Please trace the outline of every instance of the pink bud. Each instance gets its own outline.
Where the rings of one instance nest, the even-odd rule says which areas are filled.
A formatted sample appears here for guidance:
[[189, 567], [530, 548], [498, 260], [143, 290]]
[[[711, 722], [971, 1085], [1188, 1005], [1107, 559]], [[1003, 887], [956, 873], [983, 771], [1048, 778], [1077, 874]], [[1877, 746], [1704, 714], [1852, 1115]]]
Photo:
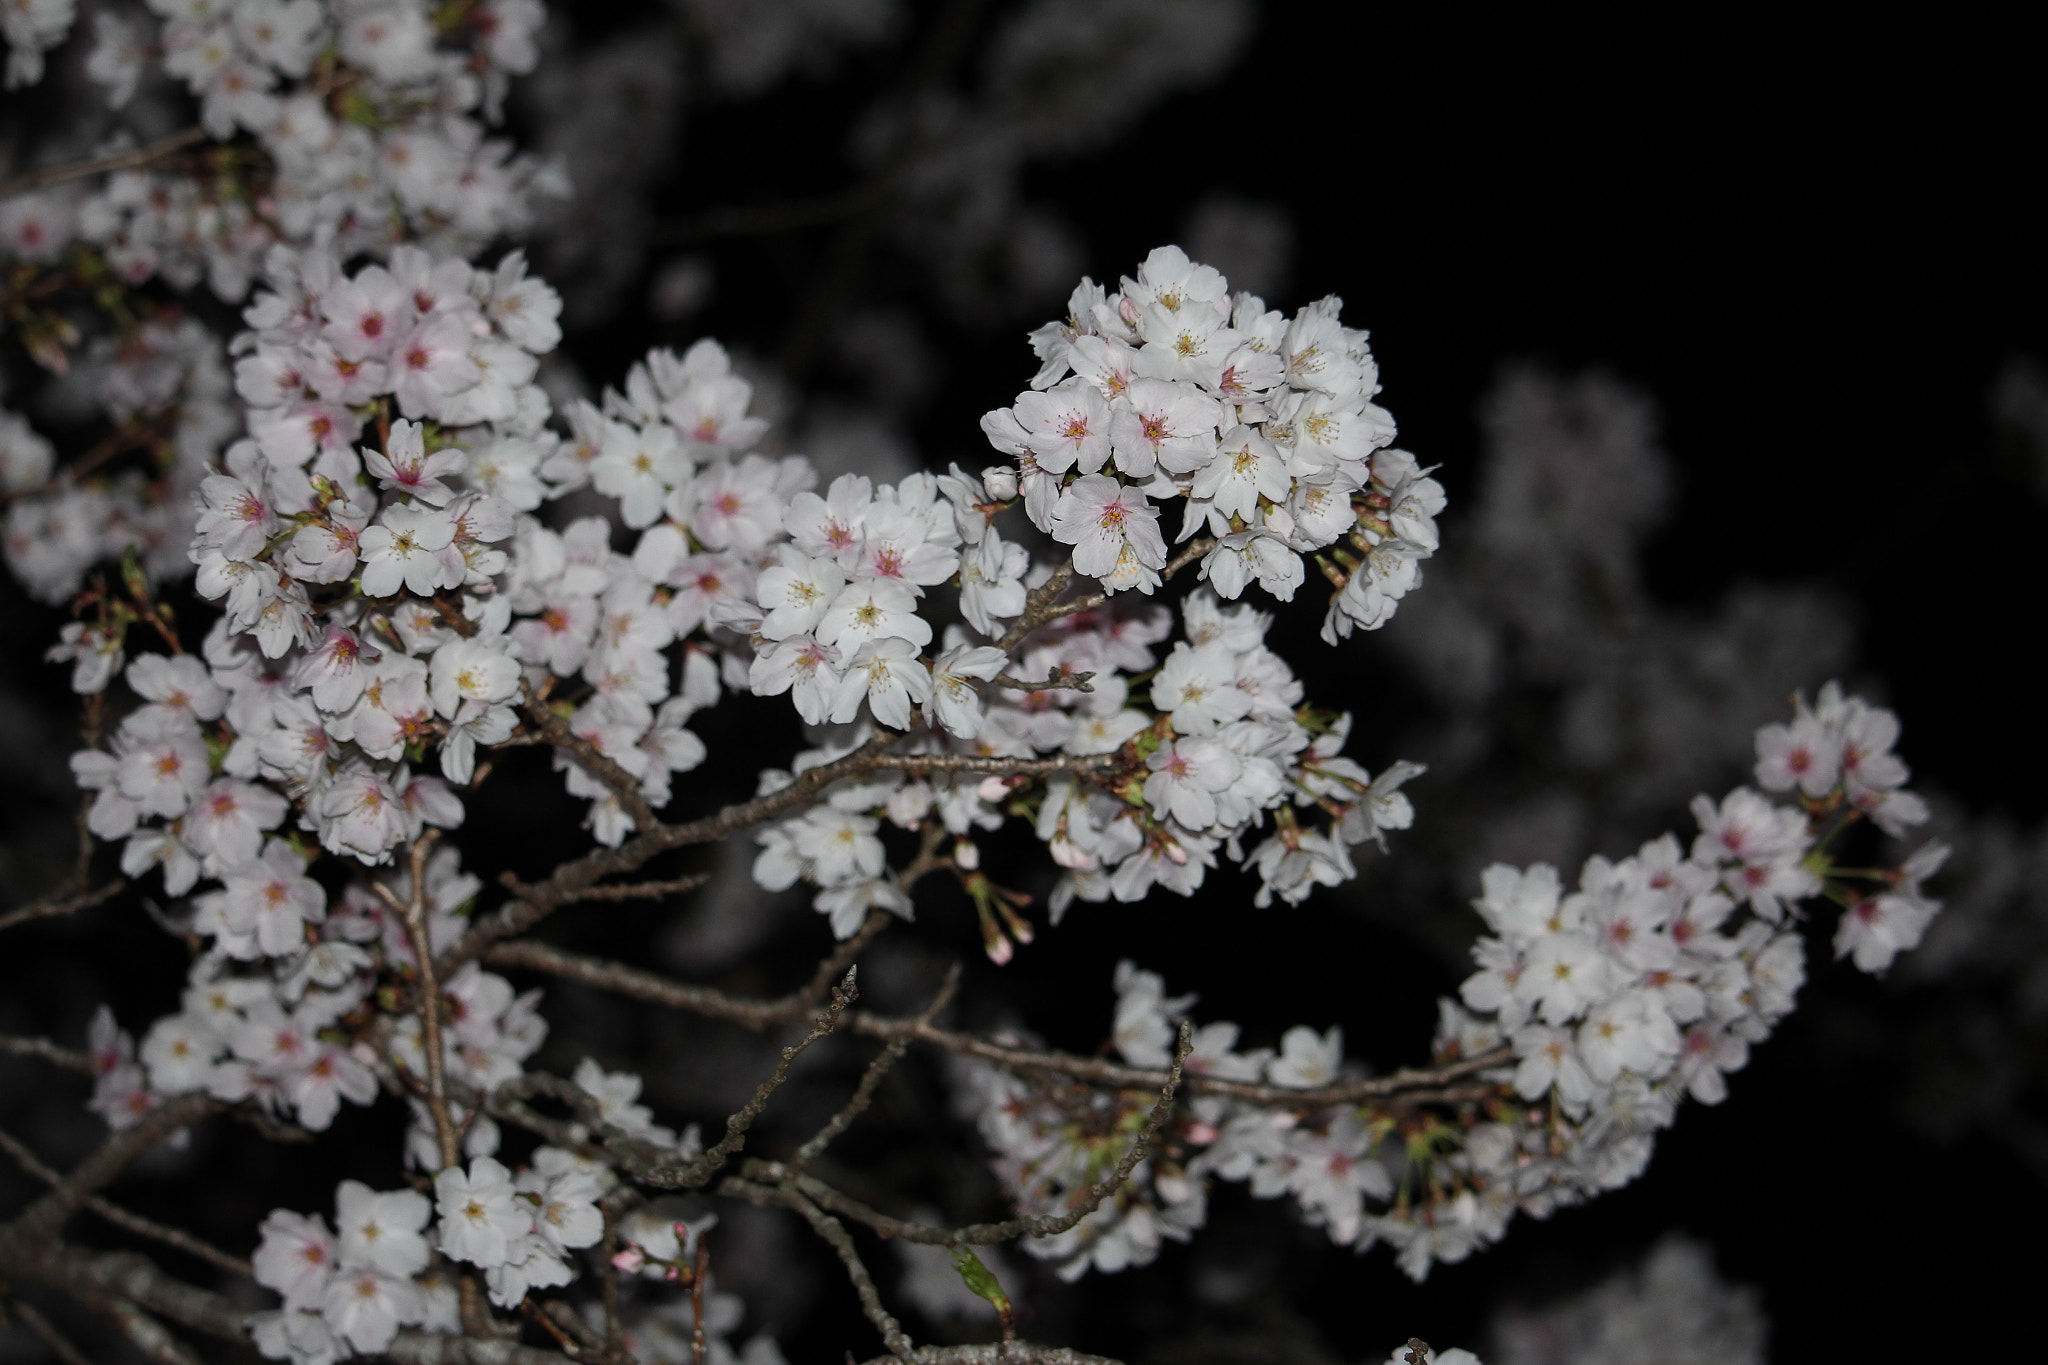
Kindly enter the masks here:
[[611, 1260], [613, 1267], [621, 1272], [632, 1273], [639, 1271], [646, 1264], [646, 1255], [640, 1247], [630, 1244], [614, 1254]]

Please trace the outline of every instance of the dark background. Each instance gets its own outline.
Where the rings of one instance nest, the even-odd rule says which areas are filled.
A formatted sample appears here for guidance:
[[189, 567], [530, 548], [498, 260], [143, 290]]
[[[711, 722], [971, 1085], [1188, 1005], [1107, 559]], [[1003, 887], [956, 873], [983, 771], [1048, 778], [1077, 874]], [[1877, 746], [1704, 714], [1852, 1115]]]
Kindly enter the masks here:
[[[1270, 5], [1243, 59], [1218, 84], [1170, 99], [1108, 147], [1031, 169], [1026, 195], [1056, 205], [1084, 237], [1089, 274], [1112, 281], [1180, 229], [1190, 206], [1217, 188], [1288, 207], [1297, 232], [1290, 286], [1275, 305], [1340, 292], [1347, 321], [1370, 328], [1403, 444], [1443, 467], [1450, 541], [1480, 444], [1474, 406], [1504, 362], [1532, 358], [1568, 372], [1599, 365], [1655, 396], [1682, 479], [1673, 514], [1649, 550], [1651, 582], [1668, 603], [1704, 604], [1741, 579], [1830, 583], [1861, 609], [1860, 675], [1901, 712], [1915, 773], [1979, 808], [2043, 817], [2038, 658], [2048, 541], [2026, 469], [1986, 416], [1991, 380], [2011, 357], [2048, 353], [2038, 40], [2033, 26], [1941, 11], [1904, 26], [1786, 21], [1782, 15], [1554, 16], [1459, 6]], [[2048, 1191], [2007, 1149], [1978, 1136], [1941, 1146], [1901, 1123], [1886, 988], [1831, 967], [1819, 934], [1801, 1009], [1735, 1078], [1724, 1107], [1686, 1106], [1644, 1179], [1409, 1286], [1381, 1251], [1359, 1260], [1220, 1187], [1209, 1231], [1145, 1269], [1092, 1280], [1058, 1308], [1060, 1340], [1129, 1359], [1371, 1359], [1409, 1332], [1441, 1345], [1472, 1344], [1499, 1303], [1581, 1285], [1678, 1227], [1709, 1240], [1726, 1276], [1764, 1289], [1774, 1359], [1986, 1358], [2021, 1336]], [[1290, 1022], [1344, 1023], [1353, 1051], [1387, 1067], [1421, 1057], [1435, 997], [1456, 984], [1444, 962], [1325, 896], [1296, 911], [1251, 912], [1245, 881], [1220, 877], [1198, 901], [1081, 908], [998, 981], [1058, 1043], [1088, 1048], [1112, 963], [1130, 955], [1204, 997], [1200, 1018], [1236, 1017], [1267, 1037]], [[917, 34], [757, 105], [715, 101], [691, 110], [652, 203], [668, 219], [724, 204], [828, 193], [856, 181], [838, 131], [899, 75]], [[614, 379], [649, 345], [714, 334], [759, 357], [780, 355], [857, 223], [709, 244], [719, 283], [709, 308], [679, 327], [635, 306], [569, 335], [564, 348], [594, 381]], [[1059, 310], [967, 328], [921, 300], [914, 264], [874, 248], [851, 274], [857, 298], [918, 309], [946, 368], [911, 432], [930, 461], [985, 462], [974, 419], [1015, 392], [1032, 367], [1021, 332]], [[20, 931], [0, 957], [18, 1002], [143, 981], [162, 996], [175, 947], [145, 927], [132, 900], [97, 926]], [[9, 684], [54, 706], [62, 683], [33, 660], [57, 619], [10, 600]], [[785, 1343], [792, 1361], [827, 1358], [868, 1333], [828, 1289], [823, 1312]], [[1264, 1289], [1224, 1310], [1191, 1305], [1189, 1283], [1239, 1250]], [[1312, 698], [1373, 714], [1381, 699], [1350, 694], [1361, 644], [1304, 666]], [[919, 936], [974, 956], [973, 921], [956, 895], [922, 896]], [[523, 841], [567, 809], [506, 807], [506, 846], [472, 851], [482, 872], [533, 858]], [[640, 6], [575, 8], [578, 41], [631, 31]], [[9, 824], [48, 818], [49, 794], [14, 783]], [[77, 959], [78, 968], [23, 985], [31, 947]], [[743, 764], [749, 711], [712, 749]], [[175, 1003], [129, 996], [118, 1007], [135, 1024]]]

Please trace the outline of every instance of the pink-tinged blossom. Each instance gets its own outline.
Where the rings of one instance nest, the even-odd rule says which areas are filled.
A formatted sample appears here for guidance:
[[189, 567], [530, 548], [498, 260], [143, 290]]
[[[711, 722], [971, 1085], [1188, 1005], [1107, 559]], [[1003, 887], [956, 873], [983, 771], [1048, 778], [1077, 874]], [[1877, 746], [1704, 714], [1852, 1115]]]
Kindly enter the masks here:
[[438, 1246], [445, 1256], [487, 1268], [503, 1264], [514, 1241], [532, 1230], [532, 1217], [514, 1187], [510, 1170], [488, 1156], [473, 1159], [467, 1172], [456, 1166], [440, 1171], [434, 1179]]
[[407, 495], [436, 508], [447, 504], [455, 492], [443, 481], [447, 477], [461, 474], [468, 465], [468, 456], [460, 449], [446, 448], [427, 453], [422, 427], [414, 422], [400, 419], [392, 423], [384, 451], [367, 448], [361, 450], [365, 471], [387, 491]]
[[256, 1282], [281, 1294], [288, 1309], [319, 1309], [338, 1262], [337, 1242], [323, 1218], [277, 1209], [268, 1214], [261, 1227], [261, 1241], [251, 1260]]
[[861, 579], [850, 583], [840, 590], [822, 617], [815, 634], [818, 641], [850, 654], [869, 641], [900, 637], [921, 648], [933, 638], [930, 625], [916, 614], [917, 600], [913, 587], [891, 579]]
[[201, 722], [219, 719], [226, 705], [227, 695], [214, 680], [205, 663], [190, 655], [167, 655], [146, 654], [137, 657], [128, 667], [125, 678], [132, 691], [166, 712], [180, 713]]
[[1144, 784], [1145, 796], [1154, 814], [1163, 819], [1170, 817], [1191, 830], [1204, 830], [1217, 823], [1217, 794], [1228, 788], [1242, 776], [1242, 760], [1223, 746], [1204, 736], [1185, 736], [1155, 751], [1149, 761], [1152, 774]]
[[371, 1268], [341, 1270], [327, 1287], [322, 1302], [324, 1318], [333, 1333], [361, 1353], [375, 1356], [390, 1346], [401, 1326], [416, 1324], [425, 1316], [426, 1303], [417, 1286], [407, 1279], [390, 1276]]
[[195, 721], [187, 714], [165, 711], [156, 718], [132, 717], [123, 726], [113, 742], [117, 759], [116, 778], [119, 790], [143, 816], [174, 818], [182, 815], [210, 779], [207, 751]]
[[1061, 493], [1051, 518], [1051, 534], [1059, 542], [1073, 546], [1075, 571], [1093, 577], [1102, 577], [1114, 571], [1127, 546], [1143, 566], [1156, 570], [1166, 563], [1166, 547], [1158, 527], [1158, 512], [1140, 489], [1121, 484], [1107, 475], [1091, 475], [1078, 479]]
[[408, 418], [439, 418], [447, 400], [478, 383], [480, 370], [468, 353], [473, 338], [468, 324], [456, 316], [438, 315], [419, 323], [391, 353], [389, 381], [401, 412]]
[[252, 861], [263, 844], [263, 831], [275, 828], [290, 809], [285, 797], [267, 787], [231, 778], [219, 778], [196, 795], [181, 825], [181, 838], [191, 851], [217, 868], [231, 868]]
[[812, 558], [831, 560], [849, 572], [857, 561], [865, 532], [865, 518], [873, 499], [870, 481], [861, 475], [843, 475], [833, 481], [824, 498], [811, 491], [799, 492], [790, 500], [782, 522], [794, 545]]
[[814, 631], [846, 582], [835, 560], [815, 559], [792, 546], [778, 547], [776, 563], [763, 570], [756, 581], [756, 595], [764, 613], [760, 634], [773, 642]]
[[697, 539], [707, 547], [743, 555], [757, 555], [783, 525], [787, 500], [779, 486], [780, 466], [758, 455], [748, 455], [736, 464], [718, 460], [702, 471], [691, 486], [687, 509], [682, 498], [672, 499], [672, 510], [684, 515]]
[[809, 724], [822, 724], [839, 690], [838, 651], [805, 634], [775, 642], [757, 654], [749, 667], [749, 688], [756, 696], [773, 696], [789, 691], [801, 717]]
[[327, 504], [321, 519], [301, 526], [288, 543], [283, 561], [295, 578], [314, 583], [332, 583], [348, 578], [354, 571], [360, 555], [360, 538], [369, 521], [369, 513], [351, 502], [341, 500]]
[[388, 860], [392, 849], [406, 840], [406, 823], [398, 796], [381, 776], [366, 767], [354, 767], [338, 773], [327, 788], [319, 804], [319, 826], [323, 845], [333, 852], [349, 854], [372, 866]]
[[289, 845], [274, 839], [267, 843], [258, 857], [230, 867], [224, 875], [219, 909], [224, 923], [236, 933], [249, 936], [264, 956], [282, 957], [301, 950], [306, 946], [305, 925], [323, 922], [326, 912], [326, 896], [319, 884], [305, 875], [305, 862]]
[[1217, 457], [1217, 430], [1222, 418], [1222, 406], [1192, 385], [1141, 377], [1132, 381], [1124, 400], [1117, 405], [1112, 421], [1111, 436], [1117, 467], [1132, 478], [1149, 479], [1157, 467], [1175, 475], [1193, 474]]
[[370, 676], [367, 664], [379, 658], [379, 651], [373, 646], [367, 646], [353, 630], [339, 624], [329, 624], [323, 639], [302, 657], [293, 672], [292, 685], [309, 691], [314, 701], [321, 709], [331, 712], [347, 711], [359, 699]]
[[409, 1278], [425, 1271], [431, 1255], [423, 1231], [433, 1212], [431, 1202], [417, 1191], [376, 1192], [357, 1181], [345, 1180], [337, 1189], [335, 1224], [339, 1232], [339, 1261], [342, 1266], [374, 1269], [394, 1277]]
[[657, 423], [642, 428], [614, 420], [605, 424], [599, 453], [588, 469], [595, 489], [619, 500], [621, 516], [630, 528], [650, 527], [659, 517], [668, 492], [689, 478], [689, 466], [672, 429]]
[[[1097, 386], [1077, 376], [1047, 391], [1020, 393], [1010, 414], [1021, 436], [1016, 438], [1035, 458], [1039, 467], [1056, 474], [1077, 468], [1083, 475], [1100, 472], [1110, 455], [1111, 410]], [[991, 413], [983, 422], [999, 421], [1000, 413]]]
[[854, 720], [864, 700], [877, 722], [900, 731], [909, 730], [913, 706], [920, 706], [932, 698], [932, 677], [918, 657], [917, 647], [904, 638], [894, 637], [872, 640], [860, 646], [846, 666], [835, 697], [831, 717], [836, 724]]
[[255, 559], [278, 528], [277, 518], [261, 491], [230, 475], [218, 474], [204, 478], [194, 499], [198, 514], [194, 529], [198, 538], [233, 559]]
[[446, 560], [455, 535], [452, 520], [438, 510], [401, 506], [385, 507], [378, 522], [362, 531], [359, 540], [363, 564], [361, 580], [366, 597], [389, 597], [403, 589], [427, 597], [442, 589], [461, 585], [463, 574], [458, 553], [453, 575]]

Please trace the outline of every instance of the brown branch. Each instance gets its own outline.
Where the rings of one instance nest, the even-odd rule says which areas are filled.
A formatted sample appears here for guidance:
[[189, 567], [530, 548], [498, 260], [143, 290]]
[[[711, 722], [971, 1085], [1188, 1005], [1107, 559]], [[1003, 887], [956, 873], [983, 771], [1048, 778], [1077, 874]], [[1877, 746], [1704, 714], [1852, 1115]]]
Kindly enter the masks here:
[[559, 867], [544, 881], [526, 888], [519, 898], [475, 921], [463, 939], [439, 958], [436, 969], [444, 978], [465, 962], [480, 956], [494, 944], [530, 928], [565, 902], [566, 897], [594, 886], [606, 876], [633, 872], [658, 853], [687, 845], [711, 843], [814, 801], [833, 782], [870, 771], [874, 760], [902, 737], [886, 731], [841, 759], [806, 770], [781, 789], [749, 801], [734, 804], [702, 819], [637, 834], [614, 849], [600, 848]]
[[[898, 1038], [889, 1042], [867, 1067], [852, 1097], [815, 1135], [804, 1143], [784, 1166], [793, 1177], [813, 1161], [868, 1108], [881, 1082], [910, 1046], [908, 1038]], [[956, 962], [949, 969], [932, 1002], [917, 1018], [929, 1024], [950, 1003], [960, 984], [962, 970]]]
[[1184, 1020], [1179, 1032], [1174, 1060], [1147, 1120], [1115, 1168], [1094, 1185], [1087, 1187], [1065, 1212], [948, 1228], [894, 1219], [844, 1195], [812, 1177], [800, 1175], [777, 1163], [753, 1162], [743, 1175], [793, 1184], [820, 1207], [862, 1223], [883, 1236], [934, 1245], [991, 1245], [1023, 1236], [1054, 1236], [1069, 1230], [1093, 1214], [1126, 1181], [1148, 1153], [1151, 1141], [1172, 1111], [1174, 1098], [1182, 1080], [1185, 1061], [1193, 1046], [1194, 1026]]
[[43, 1038], [0, 1035], [0, 1054], [37, 1057], [69, 1070], [92, 1076], [96, 1071], [91, 1059], [86, 1053], [63, 1047]]
[[[128, 1211], [96, 1195], [82, 1195], [78, 1201], [81, 1206], [113, 1224], [141, 1236], [155, 1240], [244, 1279], [254, 1279], [253, 1270], [249, 1262], [233, 1256], [188, 1233]], [[0, 1130], [0, 1148], [5, 1150], [31, 1175], [54, 1188], [64, 1185], [64, 1176], [39, 1160], [29, 1148], [4, 1130]]]
[[[1059, 568], [1045, 584], [1028, 594], [1026, 611], [996, 643], [996, 647], [1008, 652], [1034, 631], [1057, 620], [1105, 605], [1112, 597], [1108, 592], [1097, 592], [1059, 602], [1053, 601], [1073, 577], [1070, 560]], [[1162, 583], [1216, 547], [1215, 539], [1199, 536], [1160, 570]]]
[[[652, 1003], [737, 1023], [754, 1030], [800, 1017], [805, 1008], [790, 997], [767, 1001], [743, 1001], [711, 988], [678, 982], [625, 964], [574, 954], [547, 944], [521, 941], [492, 950], [492, 965], [529, 967]], [[1407, 1068], [1385, 1075], [1314, 1088], [1296, 1088], [1235, 1081], [1193, 1073], [1184, 1078], [1188, 1093], [1221, 1095], [1271, 1107], [1310, 1109], [1378, 1101], [1425, 1103], [1466, 1096], [1445, 1094], [1443, 1087], [1512, 1062], [1512, 1051], [1504, 1047], [1482, 1055], [1430, 1068]], [[1058, 1074], [1113, 1088], [1156, 1090], [1166, 1083], [1167, 1073], [1095, 1058], [1007, 1045], [909, 1018], [854, 1011], [843, 1021], [848, 1032], [888, 1040], [900, 1037], [1024, 1073]]]
[[1092, 680], [1094, 672], [1065, 673], [1057, 672], [1040, 681], [1031, 681], [1017, 678], [1007, 673], [992, 679], [993, 686], [1026, 692], [1069, 690], [1085, 693], [1093, 693]]
[[[1123, 1365], [1114, 1359], [1081, 1353], [1065, 1347], [1054, 1347], [1019, 1341], [942, 1346], [916, 1347], [910, 1358], [911, 1365]], [[899, 1365], [900, 1357], [878, 1357], [863, 1365]]]
[[0, 1243], [20, 1239], [46, 1239], [54, 1237], [85, 1197], [112, 1183], [132, 1163], [174, 1133], [228, 1107], [201, 1092], [171, 1098], [143, 1116], [136, 1124], [113, 1133], [96, 1151], [84, 1159], [48, 1193], [32, 1203], [11, 1221], [0, 1226]]
[[0, 916], [0, 933], [33, 920], [69, 915], [102, 903], [128, 886], [126, 878], [118, 878], [102, 886], [88, 890], [72, 890], [69, 884], [36, 901]]
[[766, 1185], [733, 1177], [721, 1183], [720, 1192], [748, 1200], [756, 1205], [785, 1207], [799, 1213], [838, 1255], [866, 1315], [877, 1330], [895, 1361], [908, 1362], [914, 1359], [915, 1347], [896, 1319], [888, 1311], [845, 1226], [794, 1188], [781, 1185]]
[[943, 754], [925, 755], [886, 755], [877, 760], [872, 767], [879, 770], [898, 770], [910, 773], [955, 772], [1026, 776], [1067, 772], [1082, 773], [1112, 770], [1122, 762], [1116, 753], [1089, 755], [1064, 755], [1041, 759], [1030, 759], [995, 756]]
[[547, 705], [534, 698], [531, 689], [522, 680], [522, 690], [528, 698], [524, 710], [528, 719], [552, 745], [569, 753], [577, 764], [607, 787], [631, 819], [637, 832], [646, 835], [662, 829], [658, 815], [639, 790], [639, 781], [589, 739], [575, 733], [564, 719]]
[[139, 1306], [124, 1298], [110, 1297], [100, 1305], [112, 1318], [125, 1337], [156, 1365], [205, 1365], [200, 1357]]
[[35, 1335], [58, 1359], [62, 1365], [91, 1365], [90, 1361], [35, 1307], [16, 1298], [10, 1301], [5, 1308]]
[[592, 901], [620, 901], [650, 899], [662, 899], [672, 895], [679, 895], [698, 888], [709, 880], [709, 874], [691, 873], [664, 881], [646, 882], [598, 886], [567, 894], [560, 899], [563, 904]]
[[441, 1170], [460, 1165], [460, 1155], [454, 1122], [448, 1106], [447, 1082], [441, 1035], [441, 997], [429, 931], [426, 900], [426, 864], [438, 831], [430, 830], [414, 842], [409, 852], [410, 896], [403, 904], [383, 881], [372, 881], [373, 888], [402, 919], [416, 956], [418, 972], [418, 1012], [421, 1023], [429, 1109], [434, 1125]]
[[826, 1008], [817, 1016], [809, 1033], [796, 1043], [784, 1048], [774, 1072], [756, 1088], [755, 1093], [743, 1107], [728, 1118], [724, 1137], [701, 1155], [674, 1171], [660, 1168], [635, 1174], [644, 1182], [666, 1188], [698, 1188], [707, 1182], [730, 1157], [743, 1148], [748, 1130], [764, 1109], [773, 1093], [785, 1083], [793, 1063], [804, 1051], [834, 1030], [848, 1006], [857, 998], [856, 971], [850, 967]]
[[708, 1243], [700, 1234], [697, 1239], [690, 1280], [690, 1292], [692, 1313], [691, 1336], [692, 1365], [704, 1365], [707, 1348], [704, 1303], [704, 1292], [709, 1273], [709, 1258]]
[[194, 126], [127, 151], [22, 174], [0, 183], [0, 200], [73, 180], [100, 174], [141, 168], [206, 140], [208, 136], [203, 128]]

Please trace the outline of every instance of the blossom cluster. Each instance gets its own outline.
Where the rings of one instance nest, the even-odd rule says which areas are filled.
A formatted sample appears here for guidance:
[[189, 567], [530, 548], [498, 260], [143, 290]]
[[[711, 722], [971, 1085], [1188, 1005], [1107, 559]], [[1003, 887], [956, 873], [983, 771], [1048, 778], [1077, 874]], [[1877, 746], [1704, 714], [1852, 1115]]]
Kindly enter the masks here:
[[[1897, 718], [1829, 684], [1811, 708], [1800, 698], [1794, 721], [1757, 732], [1757, 781], [1768, 790], [1799, 793], [1800, 805], [1781, 805], [1749, 787], [1694, 803], [1700, 829], [1689, 850], [1668, 833], [1623, 859], [1590, 858], [1570, 892], [1551, 866], [1487, 868], [1476, 907], [1490, 930], [1473, 948], [1479, 968], [1441, 1008], [1439, 1060], [1500, 1058], [1482, 1077], [1494, 1088], [1452, 1120], [1401, 1119], [1362, 1103], [1299, 1109], [1206, 1093], [1182, 1105], [1176, 1123], [1130, 1183], [1069, 1232], [1024, 1243], [1068, 1277], [1150, 1261], [1163, 1238], [1185, 1239], [1203, 1219], [1207, 1179], [1245, 1180], [1256, 1197], [1292, 1197], [1305, 1220], [1359, 1251], [1383, 1241], [1415, 1278], [1499, 1238], [1517, 1210], [1536, 1216], [1635, 1179], [1684, 1096], [1712, 1105], [1727, 1096], [1726, 1078], [1789, 1011], [1806, 973], [1797, 906], [1824, 893], [1844, 904], [1836, 951], [1875, 972], [1916, 941], [1939, 907], [1921, 889], [1947, 850], [1931, 843], [1877, 875], [1834, 867], [1827, 846], [1864, 817], [1896, 836], [1927, 818], [1896, 754]], [[1060, 1209], [1129, 1143], [1151, 1102], [1143, 1092], [1108, 1093], [1026, 1079], [979, 1065], [965, 1066], [980, 1127], [1011, 1196], [1029, 1213]], [[1338, 1030], [1289, 1029], [1278, 1050], [1239, 1050], [1236, 1025], [1216, 1022], [1195, 1032], [1188, 1074], [1307, 1090], [1351, 1077]], [[1129, 1064], [1164, 1069], [1173, 1027], [1195, 997], [1167, 998], [1161, 977], [1121, 965], [1113, 1043]]]
[[559, 1148], [541, 1146], [529, 1166], [516, 1173], [487, 1156], [436, 1175], [433, 1201], [415, 1190], [378, 1193], [353, 1180], [338, 1187], [333, 1228], [321, 1217], [276, 1209], [266, 1218], [253, 1262], [257, 1281], [282, 1296], [281, 1309], [255, 1315], [250, 1326], [258, 1348], [270, 1358], [314, 1365], [355, 1354], [376, 1355], [390, 1347], [401, 1326], [452, 1334], [461, 1330], [451, 1261], [483, 1267], [493, 1303], [516, 1306], [530, 1289], [562, 1286], [573, 1280], [575, 1253], [600, 1241], [605, 1223], [597, 1204], [610, 1180], [609, 1172]]
[[90, 193], [58, 187], [27, 196], [10, 211], [9, 245], [26, 260], [55, 262], [75, 240], [89, 243], [130, 284], [159, 277], [184, 290], [205, 283], [231, 303], [245, 296], [270, 246], [325, 244], [347, 257], [413, 240], [448, 254], [469, 255], [530, 221], [535, 194], [560, 191], [559, 175], [484, 132], [499, 116], [509, 77], [533, 69], [544, 8], [537, 0], [492, 0], [451, 9], [416, 0], [248, 0], [195, 4], [148, 0], [148, 10], [108, 5], [94, 14], [94, 46], [84, 68], [116, 110], [130, 102], [145, 81], [167, 76], [197, 100], [201, 129], [216, 143], [251, 137], [253, 154], [210, 157], [193, 168], [144, 166], [117, 172]]
[[1306, 576], [1303, 554], [1312, 554], [1337, 589], [1324, 621], [1326, 639], [1383, 625], [1420, 577], [1419, 564], [1436, 550], [1443, 491], [1408, 454], [1393, 448], [1394, 420], [1375, 402], [1379, 376], [1364, 332], [1342, 325], [1335, 296], [1302, 308], [1290, 319], [1247, 292], [1232, 296], [1223, 275], [1168, 246], [1155, 250], [1113, 296], [1087, 279], [1072, 295], [1067, 320], [1039, 328], [1031, 338], [1042, 363], [1031, 390], [982, 419], [994, 447], [1016, 458], [1027, 513], [1038, 528], [1073, 548], [1075, 571], [1102, 579], [1106, 590], [1153, 590], [1168, 556], [1155, 499], [1186, 498], [1177, 542], [1205, 529], [1216, 539], [1199, 569], [1219, 595], [1234, 600], [1252, 580], [1278, 599], [1289, 601]]
[[76, 594], [90, 569], [133, 549], [143, 570], [154, 580], [168, 579], [189, 571], [187, 551], [191, 528], [190, 497], [238, 426], [229, 367], [219, 340], [196, 319], [142, 322], [120, 340], [96, 336], [57, 386], [65, 401], [98, 407], [116, 428], [107, 441], [146, 450], [150, 467], [80, 478], [57, 467], [51, 443], [17, 414], [0, 411], [0, 494], [7, 506], [0, 542], [7, 565], [33, 597], [56, 606]]

